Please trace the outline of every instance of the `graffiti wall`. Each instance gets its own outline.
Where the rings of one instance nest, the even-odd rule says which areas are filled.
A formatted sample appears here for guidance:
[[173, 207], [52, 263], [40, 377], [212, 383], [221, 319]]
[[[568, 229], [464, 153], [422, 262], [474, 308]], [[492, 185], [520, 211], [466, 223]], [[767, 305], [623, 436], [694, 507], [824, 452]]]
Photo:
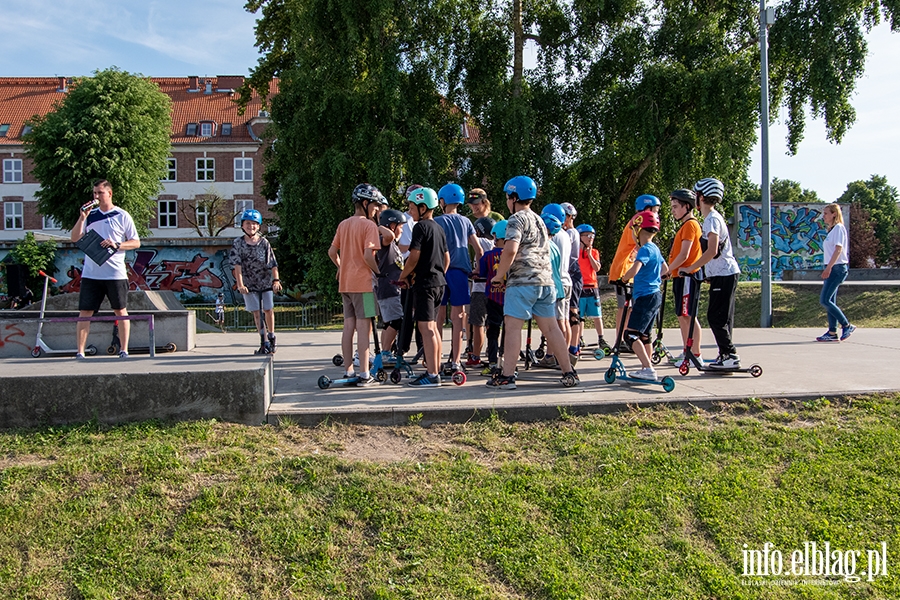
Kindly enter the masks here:
[[[781, 280], [784, 269], [820, 269], [824, 268], [822, 245], [827, 234], [822, 214], [825, 203], [793, 204], [772, 204], [771, 230], [771, 271], [773, 280]], [[761, 229], [761, 203], [739, 203], [734, 205], [733, 245], [736, 258], [741, 268], [741, 280], [759, 281], [761, 275], [762, 240]], [[849, 205], [841, 205], [845, 226], [849, 223]]]

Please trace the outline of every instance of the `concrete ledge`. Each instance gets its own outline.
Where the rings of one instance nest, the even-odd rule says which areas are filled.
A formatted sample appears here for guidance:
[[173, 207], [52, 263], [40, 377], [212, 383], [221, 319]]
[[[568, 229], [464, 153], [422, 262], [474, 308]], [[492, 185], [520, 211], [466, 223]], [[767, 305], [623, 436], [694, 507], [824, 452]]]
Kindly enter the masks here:
[[[52, 425], [70, 425], [95, 420], [106, 425], [155, 419], [176, 421], [213, 418], [248, 425], [258, 425], [266, 422], [266, 415], [273, 392], [273, 368], [271, 359], [266, 358], [241, 365], [232, 365], [228, 370], [212, 365], [206, 370], [200, 365], [174, 359], [167, 368], [154, 369], [160, 359], [128, 359], [128, 372], [108, 373], [88, 372], [41, 376], [34, 372], [41, 359], [30, 359], [33, 368], [16, 369], [17, 373], [32, 372], [28, 375], [0, 377], [0, 428], [27, 428]], [[82, 361], [65, 360], [68, 366], [98, 363], [96, 367], [108, 367], [113, 361], [125, 367], [117, 358]], [[93, 364], [85, 370], [96, 370]], [[62, 359], [50, 359], [57, 363]]]
[[[900, 269], [857, 268], [848, 269], [847, 281], [869, 281], [900, 280]], [[822, 270], [786, 269], [782, 271], [782, 279], [785, 281], [811, 281], [822, 282]]]

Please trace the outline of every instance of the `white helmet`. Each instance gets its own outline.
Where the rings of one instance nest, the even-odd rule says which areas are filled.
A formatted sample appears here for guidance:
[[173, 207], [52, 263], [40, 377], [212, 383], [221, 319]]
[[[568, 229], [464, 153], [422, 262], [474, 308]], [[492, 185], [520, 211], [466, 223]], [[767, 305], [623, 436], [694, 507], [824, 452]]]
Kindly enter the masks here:
[[724, 195], [724, 186], [720, 180], [713, 178], [705, 178], [696, 182], [693, 189], [705, 197], [723, 199]]

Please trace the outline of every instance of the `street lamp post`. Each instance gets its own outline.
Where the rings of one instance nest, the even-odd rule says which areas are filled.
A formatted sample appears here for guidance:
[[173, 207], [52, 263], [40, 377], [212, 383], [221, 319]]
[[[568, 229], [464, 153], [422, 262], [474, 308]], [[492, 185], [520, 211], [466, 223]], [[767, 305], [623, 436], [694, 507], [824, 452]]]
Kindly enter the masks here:
[[761, 240], [761, 310], [760, 327], [765, 328], [772, 327], [771, 270], [771, 202], [769, 166], [769, 142], [768, 137], [769, 109], [767, 27], [774, 22], [774, 8], [766, 8], [766, 0], [760, 0], [760, 14], [759, 18], [760, 30], [759, 36], [761, 63], [761, 97], [760, 114], [761, 136], [761, 222], [760, 226]]

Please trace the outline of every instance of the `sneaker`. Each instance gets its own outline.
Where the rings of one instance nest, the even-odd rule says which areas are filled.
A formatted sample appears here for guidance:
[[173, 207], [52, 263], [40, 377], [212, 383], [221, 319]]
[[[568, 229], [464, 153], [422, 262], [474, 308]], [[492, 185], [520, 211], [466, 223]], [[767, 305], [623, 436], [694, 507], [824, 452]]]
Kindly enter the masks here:
[[129, 355], [127, 351], [120, 351], [118, 355], [118, 358], [121, 359], [126, 359], [130, 356]]
[[554, 355], [545, 354], [543, 358], [535, 362], [535, 365], [541, 367], [555, 369], [559, 369], [559, 365], [557, 360]]
[[268, 353], [273, 354], [276, 352], [276, 336], [272, 334], [268, 334]]
[[741, 366], [739, 355], [733, 354], [721, 355], [714, 361], [707, 366], [713, 369], [734, 369], [742, 367]]
[[86, 358], [84, 354], [80, 352], [78, 352], [77, 354], [76, 352], [75, 359], [78, 360], [85, 360]]
[[843, 341], [850, 337], [850, 336], [856, 329], [855, 325], [849, 324], [846, 327], [842, 327], [842, 332], [840, 336], [840, 341]]
[[511, 376], [506, 376], [500, 373], [488, 380], [486, 384], [488, 387], [492, 387], [509, 390], [516, 389], [516, 379], [515, 375]]
[[408, 382], [408, 385], [414, 387], [439, 387], [441, 384], [441, 379], [440, 375], [430, 375], [426, 373]]
[[824, 334], [816, 338], [816, 341], [823, 342], [839, 342], [843, 338], [839, 338], [837, 334], [829, 331], [826, 331]]
[[466, 367], [478, 367], [482, 365], [482, 361], [481, 361], [480, 357], [474, 355], [470, 355], [465, 364]]
[[497, 368], [497, 364], [489, 364], [482, 369], [481, 374], [483, 376], [489, 376], [493, 375]]
[[[560, 377], [560, 381], [565, 387], [566, 383], [567, 376], [572, 376], [574, 379], [574, 385], [579, 385], [580, 381], [576, 371], [574, 370], [563, 374], [561, 378]], [[572, 387], [571, 385], [566, 387]]]
[[370, 375], [361, 375], [356, 383], [356, 387], [364, 387], [372, 385], [378, 383], [376, 379]]
[[646, 367], [639, 370], [628, 373], [628, 376], [633, 379], [645, 380], [650, 381], [657, 381], [658, 379], [657, 374], [654, 368], [650, 367]]
[[602, 336], [598, 340], [598, 347], [604, 350], [605, 351], [611, 351], [611, 347]]

